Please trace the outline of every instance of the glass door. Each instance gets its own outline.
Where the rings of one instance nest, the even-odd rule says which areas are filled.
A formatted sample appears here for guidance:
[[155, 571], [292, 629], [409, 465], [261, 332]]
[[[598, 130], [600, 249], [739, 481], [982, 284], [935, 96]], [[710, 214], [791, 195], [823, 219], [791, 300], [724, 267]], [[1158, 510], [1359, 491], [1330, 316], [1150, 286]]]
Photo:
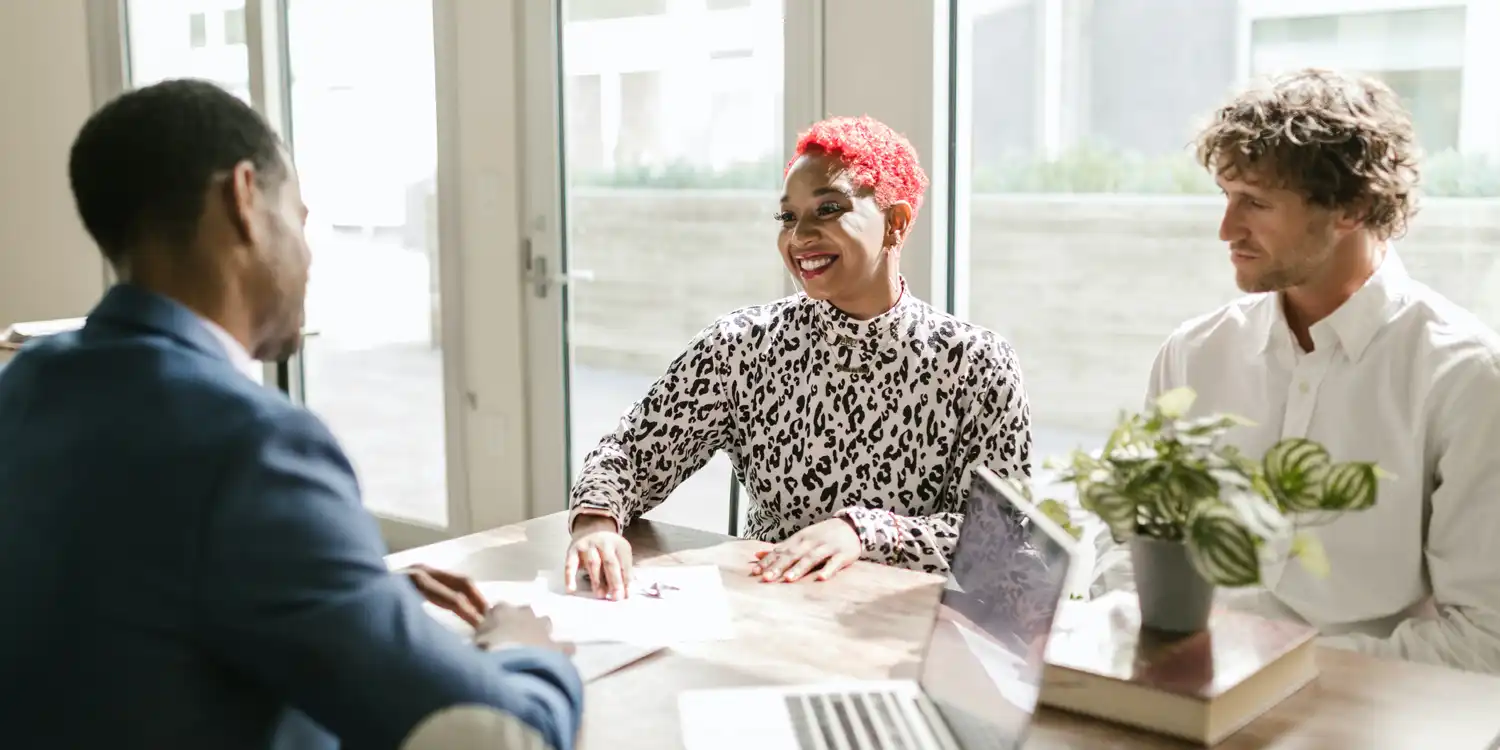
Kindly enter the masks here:
[[[434, 3], [430, 0], [128, 0], [124, 5], [125, 85], [135, 87], [178, 76], [210, 79], [255, 105], [274, 122], [291, 148], [309, 210], [307, 233], [314, 257], [307, 306], [307, 337], [288, 389], [329, 425], [357, 470], [366, 506], [380, 519], [388, 544], [397, 550], [466, 533], [472, 525], [464, 494], [462, 442], [449, 439], [457, 421], [448, 372], [456, 321], [443, 321], [441, 261], [449, 251], [438, 222], [438, 102], [435, 69]], [[287, 371], [269, 367], [263, 382], [274, 387]]]
[[388, 523], [420, 536], [446, 536], [451, 529], [445, 367], [437, 201], [437, 115], [432, 0], [285, 0], [291, 139], [309, 213], [307, 233], [315, 258], [307, 303], [308, 342], [303, 363], [305, 403], [331, 426], [356, 467], [367, 507]]
[[[553, 511], [566, 508], [567, 489], [592, 450], [702, 328], [735, 308], [778, 300], [794, 288], [777, 255], [775, 213], [787, 145], [783, 0], [562, 0], [554, 18], [528, 20], [528, 98], [533, 114], [530, 132], [548, 134], [529, 143], [532, 195], [557, 197], [530, 205], [528, 308], [532, 325], [535, 483]], [[730, 529], [731, 470], [727, 458], [720, 454], [647, 517], [719, 532]]]

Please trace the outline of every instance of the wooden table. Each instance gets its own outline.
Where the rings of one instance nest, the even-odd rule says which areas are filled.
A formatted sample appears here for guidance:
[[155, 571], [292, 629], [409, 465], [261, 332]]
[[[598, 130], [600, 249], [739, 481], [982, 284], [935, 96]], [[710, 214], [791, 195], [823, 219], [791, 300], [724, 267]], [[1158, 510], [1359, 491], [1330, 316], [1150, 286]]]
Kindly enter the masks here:
[[[841, 677], [872, 679], [914, 676], [922, 642], [942, 581], [941, 577], [866, 563], [855, 564], [832, 581], [764, 584], [747, 575], [754, 551], [769, 545], [657, 522], [639, 521], [627, 531], [638, 565], [715, 564], [722, 568], [739, 637], [730, 642], [684, 643], [587, 685], [580, 749], [663, 750], [682, 747], [676, 694], [696, 688], [802, 683]], [[1275, 749], [1391, 749], [1493, 750], [1500, 727], [1500, 679], [1324, 649], [1319, 654], [1321, 678], [1216, 747], [1224, 750]], [[560, 513], [388, 556], [392, 568], [420, 562], [451, 569], [482, 580], [531, 578], [539, 570], [561, 565], [568, 539]], [[1026, 750], [1186, 748], [1193, 745], [1045, 708], [1041, 710]]]

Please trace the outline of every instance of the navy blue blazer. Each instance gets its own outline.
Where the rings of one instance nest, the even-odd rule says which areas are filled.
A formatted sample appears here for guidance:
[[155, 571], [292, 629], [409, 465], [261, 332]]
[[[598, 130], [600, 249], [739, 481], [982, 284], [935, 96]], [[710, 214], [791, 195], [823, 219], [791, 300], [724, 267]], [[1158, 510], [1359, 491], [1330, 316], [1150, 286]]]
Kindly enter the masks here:
[[395, 748], [426, 716], [454, 704], [488, 704], [520, 719], [558, 750], [572, 749], [581, 711], [582, 681], [565, 656], [531, 648], [484, 653], [424, 612], [420, 595], [405, 577], [388, 572], [377, 523], [363, 508], [354, 470], [321, 420], [235, 370], [220, 343], [190, 310], [133, 285], [110, 289], [81, 330], [28, 343], [0, 373], [0, 736], [8, 747], [259, 748], [296, 745]]

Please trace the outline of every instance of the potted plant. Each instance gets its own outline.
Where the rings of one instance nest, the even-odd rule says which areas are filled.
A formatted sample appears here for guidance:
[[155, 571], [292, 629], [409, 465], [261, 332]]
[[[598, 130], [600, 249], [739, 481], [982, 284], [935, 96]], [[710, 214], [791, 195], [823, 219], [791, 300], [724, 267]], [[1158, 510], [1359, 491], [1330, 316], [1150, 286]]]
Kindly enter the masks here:
[[1289, 556], [1298, 558], [1315, 573], [1326, 573], [1326, 561], [1315, 537], [1302, 530], [1375, 505], [1381, 471], [1371, 462], [1334, 463], [1325, 447], [1305, 438], [1287, 438], [1274, 445], [1257, 462], [1221, 440], [1230, 428], [1250, 422], [1231, 414], [1187, 418], [1196, 393], [1185, 387], [1165, 393], [1144, 413], [1124, 414], [1098, 454], [1075, 450], [1064, 462], [1047, 464], [1061, 471], [1057, 481], [1075, 486], [1078, 506], [1101, 519], [1116, 542], [1127, 544], [1134, 572], [1142, 626], [1166, 632], [1195, 632], [1207, 626], [1216, 587], [1240, 587], [1260, 584], [1262, 555], [1270, 542], [1290, 540]]

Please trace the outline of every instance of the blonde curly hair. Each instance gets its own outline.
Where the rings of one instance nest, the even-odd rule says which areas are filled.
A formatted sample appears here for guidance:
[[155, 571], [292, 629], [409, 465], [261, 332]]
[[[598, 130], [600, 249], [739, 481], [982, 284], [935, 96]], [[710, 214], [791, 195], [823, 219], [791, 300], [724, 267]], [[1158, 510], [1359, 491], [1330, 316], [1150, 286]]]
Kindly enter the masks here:
[[1245, 91], [1214, 111], [1196, 139], [1196, 155], [1200, 164], [1214, 173], [1233, 178], [1239, 177], [1296, 191], [1311, 203], [1330, 209], [1352, 209], [1361, 213], [1366, 227], [1382, 240], [1402, 235], [1415, 212], [1420, 154], [1410, 116], [1388, 85], [1369, 77], [1358, 78], [1326, 70], [1310, 68], [1275, 76]]

